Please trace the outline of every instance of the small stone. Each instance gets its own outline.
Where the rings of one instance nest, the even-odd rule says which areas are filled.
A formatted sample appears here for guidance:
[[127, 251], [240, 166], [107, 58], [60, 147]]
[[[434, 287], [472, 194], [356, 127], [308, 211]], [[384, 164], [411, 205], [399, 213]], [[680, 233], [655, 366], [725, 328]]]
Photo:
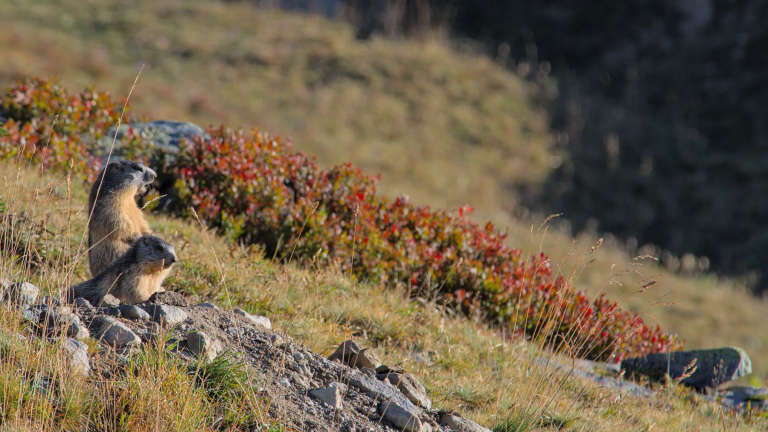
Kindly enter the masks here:
[[187, 319], [187, 313], [181, 308], [174, 306], [162, 304], [152, 304], [150, 303], [143, 306], [144, 310], [151, 316], [154, 321], [165, 326], [173, 326]]
[[223, 349], [220, 342], [202, 332], [196, 331], [188, 334], [186, 340], [186, 345], [189, 351], [198, 356], [204, 356], [209, 361], [214, 360], [221, 351]]
[[272, 334], [270, 337], [270, 342], [275, 346], [279, 346], [283, 344], [284, 342], [283, 338], [280, 335], [276, 334]]
[[631, 374], [640, 374], [656, 380], [661, 380], [667, 373], [672, 380], [680, 380], [681, 384], [700, 390], [716, 387], [724, 383], [751, 373], [751, 360], [744, 350], [734, 347], [649, 354], [643, 357], [626, 359], [621, 362], [621, 369]]
[[346, 387], [343, 383], [333, 382], [329, 386], [312, 390], [308, 393], [312, 398], [316, 399], [329, 406], [337, 410], [341, 410], [343, 406], [342, 402], [343, 396], [346, 392]]
[[304, 361], [305, 357], [301, 352], [297, 351], [293, 353], [293, 357], [294, 359], [297, 363], [301, 363]]
[[340, 344], [338, 348], [327, 358], [332, 361], [337, 360], [351, 367], [375, 369], [381, 365], [381, 363], [374, 351], [368, 348], [362, 349], [353, 340], [348, 340]]
[[431, 400], [427, 397], [425, 388], [412, 375], [405, 373], [390, 373], [386, 375], [390, 383], [397, 387], [410, 401], [423, 408], [427, 409], [431, 409]]
[[173, 291], [163, 291], [165, 290], [154, 293], [149, 300], [150, 303], [161, 304], [180, 307], [186, 307], [189, 305], [187, 299], [181, 294], [177, 292]]
[[210, 308], [218, 311], [220, 308], [216, 305], [214, 303], [206, 302], [202, 302], [204, 303], [200, 303], [196, 306]]
[[39, 322], [42, 311], [41, 305], [35, 305], [27, 308], [22, 311], [22, 317], [26, 320], [34, 324], [36, 324]]
[[66, 332], [67, 336], [80, 340], [86, 339], [91, 335], [77, 315], [74, 315], [68, 307], [46, 307], [39, 315], [38, 326], [50, 336], [57, 334], [62, 330]]
[[457, 414], [447, 411], [440, 411], [438, 415], [438, 422], [441, 426], [445, 426], [456, 432], [491, 432], [490, 430], [468, 419], [462, 417]]
[[39, 293], [39, 288], [28, 282], [18, 282], [9, 284], [6, 289], [4, 299], [18, 308], [24, 308], [35, 303], [37, 300]]
[[148, 320], [152, 317], [144, 310], [134, 305], [121, 305], [119, 308], [121, 315], [126, 318], [134, 320]]
[[98, 325], [97, 337], [105, 344], [117, 348], [122, 348], [134, 345], [139, 345], [141, 342], [140, 338], [128, 327], [114, 318], [103, 316], [98, 316], [94, 321], [94, 325]]
[[272, 328], [271, 322], [268, 317], [257, 315], [253, 315], [244, 310], [240, 308], [236, 308], [232, 310], [236, 314], [241, 316], [245, 318], [253, 324], [256, 325], [261, 326], [267, 329], [271, 330]]
[[69, 367], [74, 373], [86, 376], [90, 373], [90, 364], [87, 345], [81, 342], [71, 338], [67, 338], [64, 342], [63, 346], [68, 354], [68, 363]]
[[116, 297], [110, 294], [106, 294], [102, 299], [99, 305], [99, 306], [106, 307], [118, 307], [121, 303], [119, 299]]
[[281, 386], [286, 387], [290, 387], [291, 385], [290, 381], [285, 377], [280, 377], [278, 380], [278, 382]]

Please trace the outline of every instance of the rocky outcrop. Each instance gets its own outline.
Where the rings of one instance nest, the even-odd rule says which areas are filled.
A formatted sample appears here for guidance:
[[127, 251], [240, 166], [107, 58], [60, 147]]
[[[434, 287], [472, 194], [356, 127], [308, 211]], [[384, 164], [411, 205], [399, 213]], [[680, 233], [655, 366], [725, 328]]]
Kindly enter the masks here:
[[[156, 341], [162, 332], [168, 347], [188, 361], [212, 361], [225, 351], [242, 358], [260, 378], [260, 394], [270, 399], [270, 415], [287, 423], [287, 427], [297, 430], [330, 431], [427, 431], [486, 430], [477, 424], [454, 413], [451, 421], [446, 419], [445, 412], [434, 410], [424, 388], [412, 374], [383, 366], [373, 350], [361, 347], [352, 341], [344, 341], [330, 360], [311, 352], [287, 336], [272, 331], [268, 318], [254, 315], [242, 310], [224, 310], [210, 303], [189, 304], [184, 297], [172, 292], [159, 292], [147, 302], [134, 305], [121, 305], [117, 299], [110, 299], [101, 306], [94, 306], [83, 299], [76, 299], [72, 305], [64, 305], [49, 297], [42, 303], [28, 305], [23, 311], [42, 337], [66, 334], [73, 336], [63, 339], [63, 350], [72, 373], [88, 375], [92, 369], [102, 370], [116, 365], [91, 364], [87, 345], [75, 339], [79, 332], [68, 329], [79, 327], [97, 341], [101, 350], [123, 355], [133, 352], [144, 344]], [[94, 356], [100, 363], [110, 356]]]

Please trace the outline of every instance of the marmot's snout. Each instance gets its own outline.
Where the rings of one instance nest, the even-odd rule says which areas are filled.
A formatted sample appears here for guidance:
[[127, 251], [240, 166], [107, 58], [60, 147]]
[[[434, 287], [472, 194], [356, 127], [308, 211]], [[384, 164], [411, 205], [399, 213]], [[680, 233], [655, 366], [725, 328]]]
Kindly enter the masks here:
[[144, 167], [145, 169], [143, 175], [143, 180], [146, 185], [151, 184], [157, 178], [157, 174], [155, 171], [148, 167]]
[[170, 268], [177, 260], [177, 258], [173, 246], [170, 246], [167, 251], [167, 255], [164, 259], [164, 268]]

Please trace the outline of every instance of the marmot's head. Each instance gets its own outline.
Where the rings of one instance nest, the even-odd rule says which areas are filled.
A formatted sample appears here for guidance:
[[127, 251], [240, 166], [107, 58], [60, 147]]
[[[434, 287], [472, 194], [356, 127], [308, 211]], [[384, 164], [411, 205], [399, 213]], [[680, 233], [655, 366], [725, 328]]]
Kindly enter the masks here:
[[155, 171], [140, 163], [124, 160], [117, 160], [109, 163], [98, 175], [91, 191], [91, 195], [90, 200], [92, 204], [95, 199], [97, 190], [100, 196], [105, 196], [106, 194], [131, 188], [135, 188], [136, 192], [141, 193], [145, 192], [150, 184], [156, 179], [157, 175]]
[[176, 256], [174, 247], [159, 237], [151, 235], [142, 235], [134, 244], [128, 253], [132, 255], [134, 261], [139, 264], [142, 273], [156, 273], [169, 268], [176, 262]]

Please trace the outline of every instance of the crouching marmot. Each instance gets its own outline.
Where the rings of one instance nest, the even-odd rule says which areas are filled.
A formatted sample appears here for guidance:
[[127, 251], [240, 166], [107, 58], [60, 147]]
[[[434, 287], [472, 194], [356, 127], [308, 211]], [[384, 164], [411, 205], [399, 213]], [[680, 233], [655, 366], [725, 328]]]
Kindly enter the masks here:
[[67, 297], [70, 301], [77, 297], [84, 298], [94, 305], [99, 305], [106, 294], [111, 294], [125, 304], [136, 304], [147, 300], [156, 292], [162, 290], [161, 284], [167, 276], [176, 260], [176, 256], [173, 246], [158, 237], [151, 235], [144, 235], [139, 238], [128, 251], [117, 259], [105, 270], [92, 279], [70, 288]]
[[136, 195], [144, 192], [157, 176], [153, 170], [139, 163], [121, 160], [108, 164], [99, 174], [91, 190], [89, 200], [89, 222], [88, 227], [89, 265], [92, 276], [97, 276], [131, 247], [134, 242], [142, 235], [152, 233], [140, 210], [136, 203]]

